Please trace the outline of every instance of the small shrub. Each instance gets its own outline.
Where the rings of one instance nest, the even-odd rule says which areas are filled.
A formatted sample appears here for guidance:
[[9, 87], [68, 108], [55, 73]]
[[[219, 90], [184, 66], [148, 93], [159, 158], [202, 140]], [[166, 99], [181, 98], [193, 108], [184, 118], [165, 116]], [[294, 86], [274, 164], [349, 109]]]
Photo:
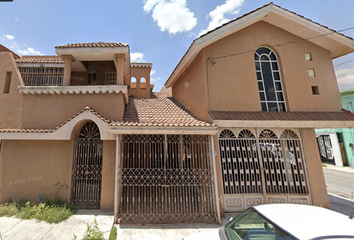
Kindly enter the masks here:
[[5, 200], [4, 204], [2, 205], [0, 205], [0, 217], [6, 216], [9, 217], [14, 216], [18, 214], [18, 210], [15, 203], [14, 203], [12, 199], [8, 199], [10, 200]]
[[113, 225], [110, 232], [109, 239], [110, 240], [116, 240], [117, 238], [117, 230], [116, 226]]
[[24, 199], [18, 202], [8, 201], [4, 202], [4, 206], [0, 207], [0, 216], [16, 216], [22, 219], [31, 219], [35, 218], [36, 219], [45, 221], [49, 223], [58, 223], [69, 218], [71, 216], [76, 213], [77, 209], [74, 205], [67, 203], [59, 198], [55, 198], [51, 200], [49, 200], [45, 203], [41, 203], [37, 205], [32, 204], [30, 201]]
[[[103, 233], [98, 227], [98, 225], [95, 219], [94, 224], [88, 225], [90, 224], [87, 224], [87, 228], [85, 233], [82, 239], [80, 240], [103, 240]], [[74, 234], [73, 240], [76, 240], [77, 238], [76, 234], [75, 236]]]

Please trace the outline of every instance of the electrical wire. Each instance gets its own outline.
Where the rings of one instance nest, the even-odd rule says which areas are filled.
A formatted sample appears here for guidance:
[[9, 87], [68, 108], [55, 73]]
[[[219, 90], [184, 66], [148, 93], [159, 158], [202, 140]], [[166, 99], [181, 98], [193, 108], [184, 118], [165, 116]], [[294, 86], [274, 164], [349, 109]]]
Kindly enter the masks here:
[[297, 11], [298, 14], [302, 9], [303, 9], [312, 3], [314, 0], [311, 0], [310, 2]]
[[354, 61], [354, 59], [350, 59], [352, 60], [349, 60], [345, 62], [335, 65], [334, 67], [337, 67], [350, 62]]
[[288, 0], [283, 1], [281, 4], [278, 5], [280, 6], [286, 2]]
[[[351, 27], [337, 31], [334, 31], [330, 33], [328, 33], [317, 35], [315, 36], [302, 39], [293, 41], [280, 44], [274, 45], [273, 46], [274, 48], [279, 47], [286, 46], [284, 45], [294, 44], [303, 41], [325, 36], [337, 33], [343, 32], [354, 29], [354, 27]], [[213, 65], [215, 64], [214, 60], [223, 58], [235, 56], [248, 53], [254, 52], [256, 50], [247, 50], [249, 51], [240, 52], [232, 54], [225, 55], [212, 58], [208, 58], [213, 64]], [[344, 64], [343, 62], [342, 64]]]
[[328, 0], [325, 0], [319, 4], [315, 7], [313, 8], [309, 11], [304, 14], [305, 15], [312, 11], [321, 5]]

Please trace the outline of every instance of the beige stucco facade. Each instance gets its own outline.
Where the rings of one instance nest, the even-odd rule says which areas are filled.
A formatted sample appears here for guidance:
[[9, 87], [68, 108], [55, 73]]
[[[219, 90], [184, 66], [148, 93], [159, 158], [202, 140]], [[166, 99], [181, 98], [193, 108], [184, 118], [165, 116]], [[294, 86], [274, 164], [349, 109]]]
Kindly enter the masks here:
[[[260, 104], [254, 58], [254, 49], [264, 46], [271, 48], [276, 53], [281, 71], [281, 75], [287, 107], [287, 111], [339, 111], [341, 107], [340, 97], [333, 66], [329, 51], [289, 33], [284, 30], [277, 27], [261, 21], [210, 45], [203, 50], [204, 71], [208, 71], [208, 75], [210, 102], [210, 110], [229, 111], [261, 111]], [[312, 94], [311, 86], [318, 86], [320, 94], [316, 96]], [[309, 77], [308, 69], [315, 69], [316, 77]], [[310, 61], [305, 60], [305, 53], [311, 53], [313, 59]], [[231, 53], [238, 53], [245, 52], [247, 53], [227, 56]], [[207, 59], [215, 59], [214, 65]], [[293, 44], [283, 44], [293, 42]]]
[[[196, 39], [192, 44], [165, 84], [166, 89], [172, 88], [173, 98], [152, 94], [153, 86], [150, 81], [152, 63], [130, 63], [128, 45], [119, 43], [91, 43], [62, 45], [56, 47], [57, 56], [38, 57], [33, 60], [28, 57], [15, 60], [11, 53], [0, 53], [0, 107], [2, 111], [0, 118], [0, 203], [9, 198], [17, 199], [26, 198], [35, 202], [40, 198], [58, 196], [68, 201], [80, 203], [80, 199], [73, 198], [73, 189], [78, 189], [76, 193], [95, 191], [99, 199], [86, 199], [88, 204], [80, 207], [91, 207], [114, 211], [116, 223], [119, 215], [126, 220], [132, 219], [158, 221], [166, 216], [157, 212], [166, 205], [165, 194], [174, 186], [176, 195], [169, 195], [177, 202], [189, 198], [189, 203], [181, 201], [180, 209], [198, 199], [206, 200], [189, 207], [197, 211], [176, 220], [197, 219], [200, 215], [209, 217], [208, 221], [218, 221], [225, 212], [240, 211], [251, 205], [278, 202], [293, 202], [329, 207], [329, 203], [314, 131], [320, 122], [335, 126], [354, 126], [350, 117], [333, 121], [327, 118], [318, 121], [305, 118], [307, 112], [341, 113], [341, 102], [331, 59], [354, 51], [354, 42], [338, 34], [320, 39], [305, 39], [313, 34], [328, 31], [323, 27], [270, 4], [262, 8]], [[265, 47], [274, 51], [278, 61], [286, 107], [284, 114], [300, 112], [297, 119], [281, 119], [262, 110], [254, 57], [255, 49]], [[235, 165], [239, 163], [245, 168], [254, 164], [252, 171], [257, 172], [257, 189], [237, 192], [226, 192], [227, 174], [225, 167], [230, 158], [226, 157], [225, 152], [232, 151], [236, 154], [240, 149], [244, 152], [233, 159]], [[26, 71], [19, 72], [25, 68], [38, 71], [42, 68], [60, 69], [57, 86], [48, 86], [38, 82], [53, 76], [34, 75], [35, 85], [25, 84]], [[159, 205], [154, 214], [146, 213], [152, 209], [146, 206], [140, 214], [128, 211], [143, 206], [131, 200], [132, 195], [136, 199], [150, 199], [150, 204]], [[279, 165], [270, 170], [271, 162], [288, 160], [287, 169], [275, 185], [267, 176], [284, 170]], [[267, 116], [267, 121], [256, 118], [237, 119], [225, 113], [255, 113], [259, 116]], [[251, 186], [251, 181], [240, 178], [231, 184]], [[170, 176], [161, 165], [163, 161], [171, 161]], [[291, 185], [291, 190], [278, 190], [284, 183]], [[213, 117], [213, 112], [223, 112], [226, 117]], [[172, 212], [165, 220], [173, 221], [176, 213]], [[235, 166], [233, 174], [245, 174]], [[192, 184], [185, 184], [186, 179], [198, 179]], [[209, 212], [202, 212], [206, 205], [210, 205]], [[283, 180], [291, 176], [296, 176], [297, 180]], [[305, 59], [305, 54], [311, 54], [311, 60]], [[161, 182], [161, 174], [165, 174], [165, 182]], [[99, 187], [88, 180], [99, 182]], [[75, 181], [75, 174], [82, 178]], [[138, 163], [146, 166], [137, 168]], [[78, 173], [73, 172], [77, 165]]]
[[[9, 128], [20, 128], [22, 124], [22, 97], [19, 93], [17, 88], [21, 83], [21, 79], [15, 62], [13, 57], [11, 53], [1, 52], [0, 55], [0, 60], [1, 64], [0, 71], [0, 76], [2, 80], [0, 83], [0, 107], [4, 113], [0, 117], [0, 129]], [[5, 81], [6, 73], [11, 72], [12, 77], [9, 92], [8, 94], [4, 94]]]
[[[221, 29], [206, 36], [195, 40], [166, 83], [165, 88], [172, 88], [172, 96], [182, 103], [195, 116], [206, 121], [212, 121], [217, 124], [219, 133], [226, 129], [237, 133], [243, 129], [247, 130], [251, 127], [257, 127], [256, 133], [268, 129], [279, 134], [286, 129], [296, 132], [300, 138], [307, 174], [307, 182], [309, 190], [307, 197], [300, 195], [296, 197], [271, 195], [263, 193], [259, 198], [255, 197], [250, 201], [250, 196], [245, 194], [235, 195], [228, 195], [223, 192], [223, 173], [222, 162], [226, 160], [220, 157], [219, 134], [214, 137], [217, 185], [221, 215], [237, 205], [244, 206], [248, 203], [253, 204], [285, 201], [309, 203], [324, 207], [329, 208], [329, 202], [314, 130], [316, 123], [278, 121], [274, 118], [267, 122], [249, 120], [239, 121], [231, 118], [222, 120], [212, 119], [208, 112], [216, 111], [233, 112], [262, 112], [261, 101], [258, 86], [255, 63], [255, 50], [261, 47], [272, 49], [276, 55], [279, 66], [287, 112], [336, 112], [341, 111], [341, 102], [332, 61], [333, 49], [326, 49], [320, 42], [316, 43], [305, 40], [302, 36], [296, 35], [292, 25], [286, 30], [282, 24], [278, 26], [268, 23], [272, 20], [259, 21], [249, 24], [245, 23], [235, 24], [235, 28], [242, 28], [234, 33], [227, 34]], [[311, 54], [311, 60], [305, 59], [305, 54]], [[310, 76], [309, 71], [315, 71], [315, 76]], [[318, 89], [315, 95], [313, 91], [314, 87]], [[284, 20], [277, 16], [279, 22]], [[239, 26], [243, 24], [247, 26], [243, 28]], [[225, 206], [229, 201], [231, 206]]]

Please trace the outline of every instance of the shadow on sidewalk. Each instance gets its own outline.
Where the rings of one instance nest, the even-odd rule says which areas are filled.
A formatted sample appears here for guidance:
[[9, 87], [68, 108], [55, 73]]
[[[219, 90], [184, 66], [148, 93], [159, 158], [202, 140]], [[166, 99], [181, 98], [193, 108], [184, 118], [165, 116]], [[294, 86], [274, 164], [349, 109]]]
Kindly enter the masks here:
[[354, 218], [354, 202], [348, 199], [342, 198], [334, 195], [328, 194], [331, 210], [341, 213], [345, 215], [350, 216], [350, 213]]

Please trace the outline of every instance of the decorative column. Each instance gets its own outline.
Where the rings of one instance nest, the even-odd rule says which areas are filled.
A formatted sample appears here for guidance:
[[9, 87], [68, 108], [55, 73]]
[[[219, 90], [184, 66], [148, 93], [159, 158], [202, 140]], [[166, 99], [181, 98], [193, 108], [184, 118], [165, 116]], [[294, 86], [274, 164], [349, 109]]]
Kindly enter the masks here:
[[123, 80], [124, 73], [124, 69], [125, 55], [123, 54], [116, 54], [115, 57], [115, 65], [117, 73], [116, 72], [117, 78], [117, 85], [124, 85], [124, 78]]
[[63, 86], [70, 86], [71, 78], [71, 72], [72, 62], [76, 61], [75, 60], [71, 55], [63, 55], [61, 56], [64, 61], [64, 69], [63, 82]]

